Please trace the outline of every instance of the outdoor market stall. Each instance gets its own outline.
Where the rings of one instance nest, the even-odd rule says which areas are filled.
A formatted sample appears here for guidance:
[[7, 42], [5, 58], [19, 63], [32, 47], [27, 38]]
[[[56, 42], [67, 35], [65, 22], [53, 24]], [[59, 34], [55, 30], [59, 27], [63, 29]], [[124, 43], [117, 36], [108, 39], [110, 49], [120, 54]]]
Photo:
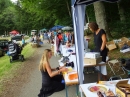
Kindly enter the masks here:
[[[59, 65], [61, 66], [65, 66], [70, 69], [69, 72], [63, 73], [66, 86], [66, 97], [68, 97], [68, 92], [67, 87], [72, 85], [76, 85], [76, 93], [78, 97], [78, 88], [79, 82], [78, 77], [76, 77], [73, 79], [69, 79], [70, 74], [71, 75], [73, 75], [77, 74], [77, 68], [76, 59], [76, 55], [72, 52], [68, 58], [69, 58], [67, 62], [65, 63], [64, 64], [63, 59], [65, 62], [66, 60], [64, 60], [64, 58], [63, 56], [59, 61]], [[92, 64], [88, 64], [84, 63], [84, 67], [95, 67], [99, 70], [99, 74], [100, 72], [104, 75], [108, 74], [107, 73], [106, 67], [106, 63], [104, 62], [99, 62], [101, 63]], [[73, 62], [75, 64], [71, 65], [72, 64], [69, 65], [65, 65]], [[98, 81], [102, 79], [100, 77], [102, 76], [99, 76]], [[84, 75], [81, 76], [84, 78]], [[67, 51], [66, 54], [68, 54]], [[65, 51], [64, 49], [63, 51]]]
[[72, 2], [72, 12], [73, 12], [72, 14], [73, 18], [74, 32], [75, 38], [76, 54], [76, 60], [78, 72], [80, 85], [81, 84], [83, 83], [83, 76], [82, 78], [83, 74], [83, 59], [84, 51], [83, 53], [84, 49], [83, 41], [84, 37], [83, 39], [84, 35], [84, 26], [85, 22], [84, 24], [85, 15], [85, 11], [86, 5], [88, 5], [97, 1], [102, 1], [111, 2], [115, 2], [119, 0], [71, 0]]

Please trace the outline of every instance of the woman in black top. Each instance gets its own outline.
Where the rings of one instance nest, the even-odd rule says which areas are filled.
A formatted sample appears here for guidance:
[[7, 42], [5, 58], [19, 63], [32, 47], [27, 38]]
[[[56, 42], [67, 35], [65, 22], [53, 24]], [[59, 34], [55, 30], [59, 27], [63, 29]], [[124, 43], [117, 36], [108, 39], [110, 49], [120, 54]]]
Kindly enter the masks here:
[[106, 38], [106, 34], [104, 30], [99, 28], [98, 27], [97, 23], [93, 22], [90, 22], [92, 23], [88, 23], [90, 24], [88, 25], [90, 30], [94, 33], [94, 41], [95, 47], [94, 52], [100, 52], [100, 54], [102, 57], [102, 61], [105, 62], [106, 62], [107, 52], [108, 54], [108, 49], [106, 47], [106, 43], [107, 39]]
[[[106, 34], [104, 30], [99, 28], [97, 24], [98, 23], [92, 22], [91, 23], [90, 22], [88, 26], [89, 28], [94, 34], [94, 41], [95, 47], [94, 52], [100, 52], [100, 54], [102, 57], [102, 61], [105, 62], [106, 62], [106, 58], [108, 53], [108, 49], [106, 47], [107, 38], [106, 40]], [[102, 75], [103, 79], [106, 80], [107, 80], [107, 75]]]
[[39, 68], [42, 74], [42, 87], [39, 94], [38, 93], [38, 97], [47, 97], [54, 93], [55, 92], [57, 92], [63, 90], [65, 88], [65, 84], [61, 83], [63, 76], [59, 74], [61, 73], [59, 72], [63, 72], [67, 71], [67, 68], [63, 67], [59, 67], [55, 69], [52, 69], [49, 62], [50, 57], [51, 59], [52, 53], [50, 49], [46, 49], [43, 54], [42, 58], [40, 62]]

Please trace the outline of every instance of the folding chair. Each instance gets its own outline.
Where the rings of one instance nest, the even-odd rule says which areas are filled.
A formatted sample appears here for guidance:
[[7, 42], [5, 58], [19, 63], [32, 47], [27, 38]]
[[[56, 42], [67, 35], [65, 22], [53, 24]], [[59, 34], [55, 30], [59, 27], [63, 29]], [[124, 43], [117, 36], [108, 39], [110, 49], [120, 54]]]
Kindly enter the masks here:
[[129, 70], [123, 66], [122, 66], [125, 71], [127, 72], [128, 78], [130, 78], [130, 70]]
[[[124, 75], [125, 73], [125, 71], [120, 61], [116, 59], [108, 61], [108, 64], [113, 74], [116, 75], [116, 72], [119, 72], [120, 70], [124, 71], [122, 72], [124, 73], [119, 75]], [[116, 69], [116, 71], [114, 71], [114, 67], [118, 67]], [[117, 71], [117, 69], [118, 69], [118, 70]]]
[[109, 81], [118, 80], [122, 79], [121, 76], [113, 76], [109, 78]]

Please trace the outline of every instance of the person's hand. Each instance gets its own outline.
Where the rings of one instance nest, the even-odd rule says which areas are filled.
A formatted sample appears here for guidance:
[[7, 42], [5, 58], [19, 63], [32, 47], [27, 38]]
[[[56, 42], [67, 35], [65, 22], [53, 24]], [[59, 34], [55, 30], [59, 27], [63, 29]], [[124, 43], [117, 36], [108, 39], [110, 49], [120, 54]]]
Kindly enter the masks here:
[[68, 68], [64, 67], [63, 66], [60, 70], [63, 72], [67, 72], [68, 70]]
[[58, 68], [60, 69], [65, 68], [65, 66], [61, 66], [61, 67]]

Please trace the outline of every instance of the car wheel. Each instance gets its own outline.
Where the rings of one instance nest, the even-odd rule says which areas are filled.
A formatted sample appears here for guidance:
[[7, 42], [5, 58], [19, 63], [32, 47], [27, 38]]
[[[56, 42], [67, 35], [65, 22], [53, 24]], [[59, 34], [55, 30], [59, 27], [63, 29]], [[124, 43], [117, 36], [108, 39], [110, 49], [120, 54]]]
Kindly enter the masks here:
[[12, 63], [12, 61], [14, 60], [10, 59], [10, 63]]
[[22, 54], [20, 57], [21, 62], [25, 61], [24, 60], [24, 56]]
[[22, 63], [24, 61], [24, 57], [22, 57], [21, 59]]

